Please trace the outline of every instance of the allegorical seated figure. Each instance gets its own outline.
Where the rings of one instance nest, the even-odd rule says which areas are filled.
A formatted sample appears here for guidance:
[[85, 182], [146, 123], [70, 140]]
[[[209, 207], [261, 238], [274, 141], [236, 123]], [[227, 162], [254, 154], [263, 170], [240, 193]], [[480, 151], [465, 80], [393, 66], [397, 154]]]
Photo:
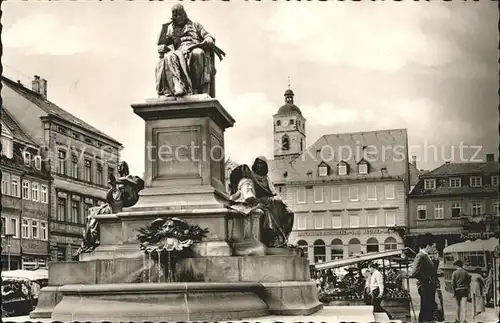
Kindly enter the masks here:
[[137, 176], [133, 176], [129, 174], [129, 168], [127, 162], [123, 161], [118, 165], [118, 178], [111, 174], [108, 181], [109, 189], [106, 195], [106, 203], [99, 206], [90, 208], [87, 217], [86, 224], [86, 228], [81, 246], [73, 257], [76, 261], [81, 253], [89, 253], [99, 246], [100, 242], [100, 237], [99, 224], [95, 216], [103, 214], [109, 214], [121, 212], [123, 207], [130, 207], [136, 204], [139, 198], [139, 193], [144, 187], [144, 181]]
[[239, 212], [244, 215], [257, 214], [261, 215], [260, 225], [261, 237], [261, 242], [267, 247], [286, 247], [288, 243], [288, 239], [293, 227], [294, 214], [282, 200], [277, 197], [274, 187], [268, 176], [268, 165], [265, 157], [257, 157], [251, 169], [246, 165], [241, 165], [234, 169], [230, 176], [231, 190], [231, 208]]
[[158, 41], [158, 51], [160, 55], [160, 60], [157, 65], [156, 70], [156, 89], [159, 96], [183, 96], [189, 94], [194, 94], [207, 93], [213, 95], [211, 90], [212, 82], [215, 72], [213, 54], [216, 54], [221, 60], [225, 53], [216, 46], [214, 38], [208, 33], [200, 23], [191, 21], [188, 17], [184, 7], [180, 4], [175, 4], [172, 8], [172, 16], [171, 20], [163, 25]]

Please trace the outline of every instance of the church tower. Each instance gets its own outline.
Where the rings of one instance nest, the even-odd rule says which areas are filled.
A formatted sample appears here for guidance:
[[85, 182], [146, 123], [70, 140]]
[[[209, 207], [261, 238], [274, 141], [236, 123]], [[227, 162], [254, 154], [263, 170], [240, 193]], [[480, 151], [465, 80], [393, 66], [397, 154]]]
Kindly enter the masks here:
[[301, 111], [294, 103], [294, 94], [290, 87], [284, 93], [285, 100], [285, 104], [279, 108], [278, 112], [273, 117], [274, 156], [274, 159], [289, 159], [291, 160], [301, 155], [305, 149], [306, 141], [306, 135], [305, 126], [306, 120], [302, 115]]

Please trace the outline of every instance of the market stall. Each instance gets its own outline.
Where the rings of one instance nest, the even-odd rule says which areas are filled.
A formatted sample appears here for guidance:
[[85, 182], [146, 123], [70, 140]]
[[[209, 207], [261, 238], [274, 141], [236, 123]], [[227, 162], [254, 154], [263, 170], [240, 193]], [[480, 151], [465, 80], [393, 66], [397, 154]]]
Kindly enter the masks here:
[[48, 270], [44, 269], [32, 270], [34, 271], [24, 270], [5, 271], [1, 273], [2, 281], [2, 317], [6, 317], [16, 315], [23, 315], [28, 314], [36, 307], [38, 300], [38, 295], [41, 288], [47, 286], [48, 282]]
[[464, 264], [464, 269], [471, 272], [479, 268], [486, 282], [485, 289], [485, 294], [487, 302], [491, 305], [498, 304], [498, 289], [499, 283], [498, 279], [499, 273], [499, 238], [491, 238], [487, 240], [477, 240], [473, 241], [469, 240], [464, 242], [454, 244], [447, 247], [443, 250], [444, 254], [444, 263], [443, 267], [445, 282], [445, 290], [452, 293], [451, 278], [452, 274], [455, 269], [454, 262], [460, 259]]
[[[384, 301], [384, 306], [396, 319], [407, 320], [410, 316], [411, 300], [408, 287], [409, 285], [407, 275], [409, 262], [403, 254], [408, 250], [404, 249], [394, 250], [368, 254], [344, 259], [333, 260], [315, 265], [313, 277], [324, 277], [319, 282], [320, 286], [319, 295], [320, 300], [326, 305], [344, 306], [361, 305], [367, 305], [364, 293], [365, 281], [365, 272], [369, 264], [373, 262], [379, 263], [381, 272], [384, 277], [385, 294]], [[344, 274], [340, 274], [343, 270]]]

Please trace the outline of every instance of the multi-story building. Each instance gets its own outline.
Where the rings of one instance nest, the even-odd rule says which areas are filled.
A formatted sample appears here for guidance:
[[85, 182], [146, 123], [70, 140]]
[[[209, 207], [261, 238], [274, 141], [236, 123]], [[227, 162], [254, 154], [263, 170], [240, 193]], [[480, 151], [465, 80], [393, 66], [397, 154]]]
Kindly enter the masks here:
[[68, 260], [80, 245], [86, 217], [89, 208], [104, 202], [107, 189], [107, 180], [110, 174], [116, 174], [117, 166], [122, 145], [114, 139], [64, 110], [47, 99], [47, 81], [35, 75], [31, 90], [21, 84], [2, 76], [2, 94], [4, 105], [19, 123], [20, 128], [31, 137], [36, 144], [42, 147], [42, 156], [47, 159], [51, 174], [54, 179], [49, 195], [51, 219], [49, 229], [51, 252], [51, 260]]
[[1, 190], [2, 196], [1, 201], [2, 207], [1, 211], [2, 231], [2, 253], [1, 258], [3, 270], [28, 269], [35, 267], [45, 267], [50, 256], [49, 239], [49, 225], [50, 213], [49, 194], [51, 187], [51, 178], [45, 163], [39, 154], [40, 148], [20, 127], [13, 116], [5, 109], [1, 109]]
[[294, 229], [290, 238], [290, 243], [298, 245], [306, 252], [311, 263], [320, 262], [367, 253], [402, 248], [403, 242], [400, 236], [390, 228], [397, 226], [406, 227], [407, 195], [409, 188], [409, 171], [407, 133], [405, 129], [387, 130], [351, 133], [329, 134], [323, 136], [306, 149], [306, 121], [301, 111], [294, 103], [294, 94], [289, 88], [285, 93], [285, 103], [274, 116], [274, 159], [270, 161], [271, 177], [279, 194], [288, 204], [295, 213]]
[[415, 244], [424, 233], [431, 233], [434, 237], [437, 249], [440, 253], [446, 245], [455, 243], [474, 238], [488, 238], [498, 233], [499, 211], [499, 163], [495, 161], [493, 154], [486, 154], [486, 162], [447, 163], [427, 173], [420, 176], [418, 182], [409, 195], [410, 199], [409, 225], [412, 244]]

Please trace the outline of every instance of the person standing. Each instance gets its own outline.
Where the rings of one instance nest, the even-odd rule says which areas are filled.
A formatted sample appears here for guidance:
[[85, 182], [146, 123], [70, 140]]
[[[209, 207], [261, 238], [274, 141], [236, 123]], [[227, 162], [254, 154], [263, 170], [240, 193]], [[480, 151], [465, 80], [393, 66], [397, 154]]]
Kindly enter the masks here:
[[434, 322], [433, 316], [436, 306], [436, 286], [433, 278], [435, 274], [436, 270], [432, 261], [428, 253], [432, 247], [431, 240], [432, 237], [427, 233], [420, 241], [419, 245], [420, 249], [414, 260], [409, 276], [411, 278], [417, 279], [417, 287], [420, 298], [420, 310], [418, 320], [418, 322]]
[[366, 269], [363, 274], [365, 279], [364, 298], [364, 303], [367, 305], [372, 305], [372, 303], [370, 294], [371, 279], [371, 275], [369, 269]]
[[473, 274], [471, 274], [470, 295], [473, 307], [473, 317], [485, 311], [485, 306], [484, 285], [485, 285], [484, 280], [482, 277], [482, 272], [481, 268], [476, 268]]
[[463, 268], [463, 262], [460, 260], [456, 260], [454, 264], [457, 268], [452, 274], [452, 287], [454, 295], [457, 305], [457, 317], [456, 322], [466, 322], [467, 314], [467, 299], [469, 295], [471, 278], [469, 273]]
[[434, 313], [434, 319], [438, 322], [442, 322], [445, 320], [444, 315], [444, 302], [442, 293], [441, 289], [441, 285], [439, 279], [438, 271], [439, 265], [440, 260], [436, 257], [432, 259], [435, 269], [435, 275], [433, 278], [435, 284], [436, 290], [436, 307]]
[[382, 307], [382, 303], [384, 290], [384, 283], [382, 274], [378, 270], [378, 264], [372, 263], [369, 267], [369, 271], [371, 275], [370, 282], [370, 291], [371, 299], [373, 306], [373, 313], [386, 313], [389, 319], [392, 320], [393, 316]]

